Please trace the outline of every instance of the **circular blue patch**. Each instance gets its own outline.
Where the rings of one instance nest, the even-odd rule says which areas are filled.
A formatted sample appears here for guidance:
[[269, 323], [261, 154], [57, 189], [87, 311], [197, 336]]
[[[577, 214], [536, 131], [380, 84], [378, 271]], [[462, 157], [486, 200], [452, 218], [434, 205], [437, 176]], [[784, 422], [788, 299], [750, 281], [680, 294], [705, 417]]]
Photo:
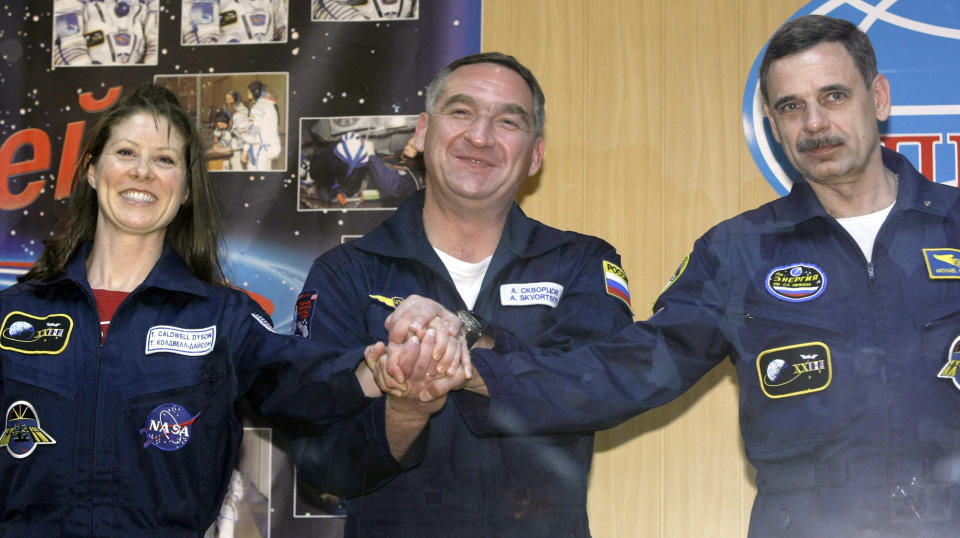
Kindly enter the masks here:
[[139, 431], [146, 435], [145, 448], [151, 445], [165, 451], [174, 451], [183, 448], [190, 440], [193, 430], [193, 425], [200, 413], [191, 417], [190, 413], [184, 408], [177, 404], [167, 403], [157, 407], [148, 415], [145, 426]]

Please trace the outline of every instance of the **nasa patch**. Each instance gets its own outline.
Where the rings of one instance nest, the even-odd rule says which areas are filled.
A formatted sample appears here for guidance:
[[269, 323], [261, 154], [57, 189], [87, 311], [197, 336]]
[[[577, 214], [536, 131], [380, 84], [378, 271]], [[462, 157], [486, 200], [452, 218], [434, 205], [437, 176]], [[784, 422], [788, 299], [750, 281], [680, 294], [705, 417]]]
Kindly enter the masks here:
[[826, 344], [819, 342], [811, 342], [767, 350], [760, 353], [756, 361], [761, 388], [764, 394], [771, 398], [783, 398], [825, 390], [832, 380], [832, 372], [830, 352]]
[[938, 374], [938, 378], [950, 379], [958, 390], [960, 387], [960, 381], [957, 377], [958, 371], [960, 367], [960, 336], [957, 336], [948, 348], [947, 361]]
[[6, 413], [5, 429], [0, 437], [0, 447], [5, 446], [9, 454], [15, 458], [22, 459], [30, 455], [35, 449], [37, 445], [46, 444], [56, 444], [55, 439], [42, 429], [38, 416], [32, 404], [26, 401], [20, 400], [10, 405]]
[[802, 302], [812, 300], [821, 295], [827, 286], [827, 279], [825, 273], [815, 265], [807, 263], [795, 263], [790, 265], [773, 268], [766, 276], [765, 287], [770, 294], [781, 300], [792, 302]]
[[73, 325], [72, 318], [65, 314], [53, 314], [41, 317], [14, 310], [6, 316], [0, 329], [0, 349], [15, 351], [26, 354], [61, 354], [68, 345]]
[[960, 279], [960, 258], [958, 258], [960, 250], [948, 248], [924, 248], [922, 250], [928, 273], [930, 279]]
[[628, 279], [624, 270], [617, 265], [609, 261], [603, 260], [603, 265], [605, 289], [607, 293], [625, 302], [628, 307], [631, 307], [631, 300], [628, 285]]
[[189, 412], [178, 404], [166, 403], [157, 407], [148, 415], [145, 426], [139, 431], [147, 437], [142, 447], [146, 448], [152, 445], [164, 451], [175, 451], [184, 447], [190, 440], [194, 423], [201, 414], [201, 412], [191, 417]]
[[202, 356], [210, 353], [214, 348], [216, 341], [216, 325], [199, 329], [187, 329], [170, 326], [162, 325], [150, 328], [146, 337], [145, 354], [164, 353], [170, 353], [189, 356]]
[[[956, 186], [960, 173], [960, 131], [957, 127], [960, 114], [960, 102], [956, 89], [960, 84], [960, 14], [956, 0], [892, 1], [832, 0], [815, 0], [806, 4], [791, 19], [810, 14], [826, 15], [851, 21], [868, 35], [876, 52], [879, 72], [889, 78], [894, 100], [889, 119], [881, 125], [881, 139], [884, 145], [901, 153], [929, 180]], [[771, 126], [764, 114], [759, 86], [759, 69], [766, 46], [759, 52], [749, 73], [742, 100], [742, 119], [745, 137], [755, 162], [771, 186], [781, 195], [787, 194], [798, 175], [773, 137]]]

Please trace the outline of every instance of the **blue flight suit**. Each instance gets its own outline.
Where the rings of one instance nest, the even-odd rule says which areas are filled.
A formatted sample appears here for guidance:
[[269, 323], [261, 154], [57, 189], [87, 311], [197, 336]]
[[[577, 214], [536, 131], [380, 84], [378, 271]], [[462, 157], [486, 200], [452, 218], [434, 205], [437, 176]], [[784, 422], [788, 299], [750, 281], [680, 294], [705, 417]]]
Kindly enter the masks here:
[[[592, 458], [593, 434], [586, 429], [566, 435], [516, 435], [481, 438], [469, 431], [451, 402], [438, 412], [401, 462], [391, 456], [385, 433], [385, 398], [377, 398], [358, 416], [330, 429], [326, 437], [296, 440], [293, 453], [301, 476], [329, 492], [349, 498], [346, 536], [432, 537], [511, 536], [589, 536], [586, 508], [587, 476]], [[473, 312], [487, 322], [501, 352], [533, 345], [559, 352], [607, 339], [633, 319], [626, 302], [607, 292], [604, 261], [619, 265], [620, 258], [609, 244], [597, 238], [553, 229], [529, 218], [515, 204], [511, 207], [502, 237], [486, 273]], [[334, 343], [339, 353], [354, 353], [355, 364], [362, 360], [363, 346], [387, 339], [383, 321], [393, 310], [396, 300], [414, 294], [429, 297], [453, 311], [466, 308], [449, 275], [425, 235], [421, 218], [424, 196], [423, 190], [399, 207], [394, 216], [367, 235], [333, 249], [315, 261], [298, 302], [297, 331], [325, 345]]]
[[103, 344], [98, 312], [86, 276], [87, 245], [70, 261], [65, 272], [51, 280], [22, 282], [0, 292], [0, 366], [0, 411], [5, 412], [0, 445], [0, 536], [152, 536], [163, 537], [200, 536], [217, 517], [236, 459], [243, 431], [239, 404], [244, 395], [263, 414], [285, 425], [319, 429], [325, 422], [352, 412], [364, 400], [354, 375], [348, 371], [330, 377], [320, 365], [321, 349], [303, 339], [275, 333], [265, 312], [241, 291], [201, 282], [168, 246], [147, 278], [118, 306]]
[[500, 357], [483, 349], [472, 354], [475, 366], [486, 381], [492, 398], [457, 393], [455, 401], [472, 427], [487, 433], [520, 430], [567, 431], [609, 427], [639, 412], [671, 401], [729, 355], [739, 376], [741, 430], [748, 459], [756, 467], [758, 493], [751, 513], [750, 537], [895, 536], [957, 536], [960, 526], [960, 383], [956, 376], [960, 343], [960, 191], [927, 181], [899, 154], [883, 148], [883, 164], [899, 176], [898, 198], [877, 236], [869, 264], [851, 236], [825, 211], [807, 182], [797, 182], [787, 196], [719, 224], [702, 236], [656, 303], [653, 317], [626, 328], [608, 343], [579, 348], [559, 358], [516, 353]]

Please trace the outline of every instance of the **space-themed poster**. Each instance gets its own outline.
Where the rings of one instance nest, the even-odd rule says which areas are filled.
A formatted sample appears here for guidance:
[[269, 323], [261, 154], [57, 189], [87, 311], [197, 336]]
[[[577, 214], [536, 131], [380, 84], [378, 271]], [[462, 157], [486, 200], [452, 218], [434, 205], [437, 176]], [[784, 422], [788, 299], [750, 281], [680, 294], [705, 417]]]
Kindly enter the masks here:
[[[270, 313], [279, 332], [292, 332], [296, 297], [314, 258], [335, 245], [363, 234], [384, 220], [403, 199], [423, 186], [423, 161], [402, 155], [424, 104], [425, 88], [437, 71], [455, 58], [481, 50], [481, 0], [41, 0], [27, 2], [4, 2], [0, 9], [0, 255], [0, 289], [13, 284], [38, 256], [67, 204], [78, 152], [102, 112], [141, 83], [154, 82], [170, 88], [196, 120], [207, 146], [205, 159], [218, 192], [224, 223], [224, 267], [231, 282], [254, 296]], [[295, 483], [293, 466], [276, 441], [279, 433], [252, 417], [244, 441], [243, 453], [218, 522], [207, 536], [338, 536], [342, 534], [341, 500]]]

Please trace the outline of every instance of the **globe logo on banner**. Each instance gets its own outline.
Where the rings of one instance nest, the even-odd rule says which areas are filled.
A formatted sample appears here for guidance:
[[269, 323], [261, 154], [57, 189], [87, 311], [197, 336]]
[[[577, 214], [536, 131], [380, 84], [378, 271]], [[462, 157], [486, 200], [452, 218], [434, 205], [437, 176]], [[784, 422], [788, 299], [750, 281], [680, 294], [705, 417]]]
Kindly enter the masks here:
[[[928, 180], [956, 186], [960, 175], [960, 47], [960, 2], [953, 0], [818, 0], [809, 3], [790, 19], [813, 13], [850, 20], [869, 35], [876, 52], [879, 72], [889, 78], [893, 103], [890, 118], [880, 126], [882, 142], [887, 147], [904, 154]], [[766, 45], [754, 61], [744, 91], [742, 114], [745, 137], [754, 159], [766, 179], [781, 196], [787, 194], [798, 175], [773, 137], [769, 122], [764, 115], [762, 97], [759, 91], [759, 68]]]

